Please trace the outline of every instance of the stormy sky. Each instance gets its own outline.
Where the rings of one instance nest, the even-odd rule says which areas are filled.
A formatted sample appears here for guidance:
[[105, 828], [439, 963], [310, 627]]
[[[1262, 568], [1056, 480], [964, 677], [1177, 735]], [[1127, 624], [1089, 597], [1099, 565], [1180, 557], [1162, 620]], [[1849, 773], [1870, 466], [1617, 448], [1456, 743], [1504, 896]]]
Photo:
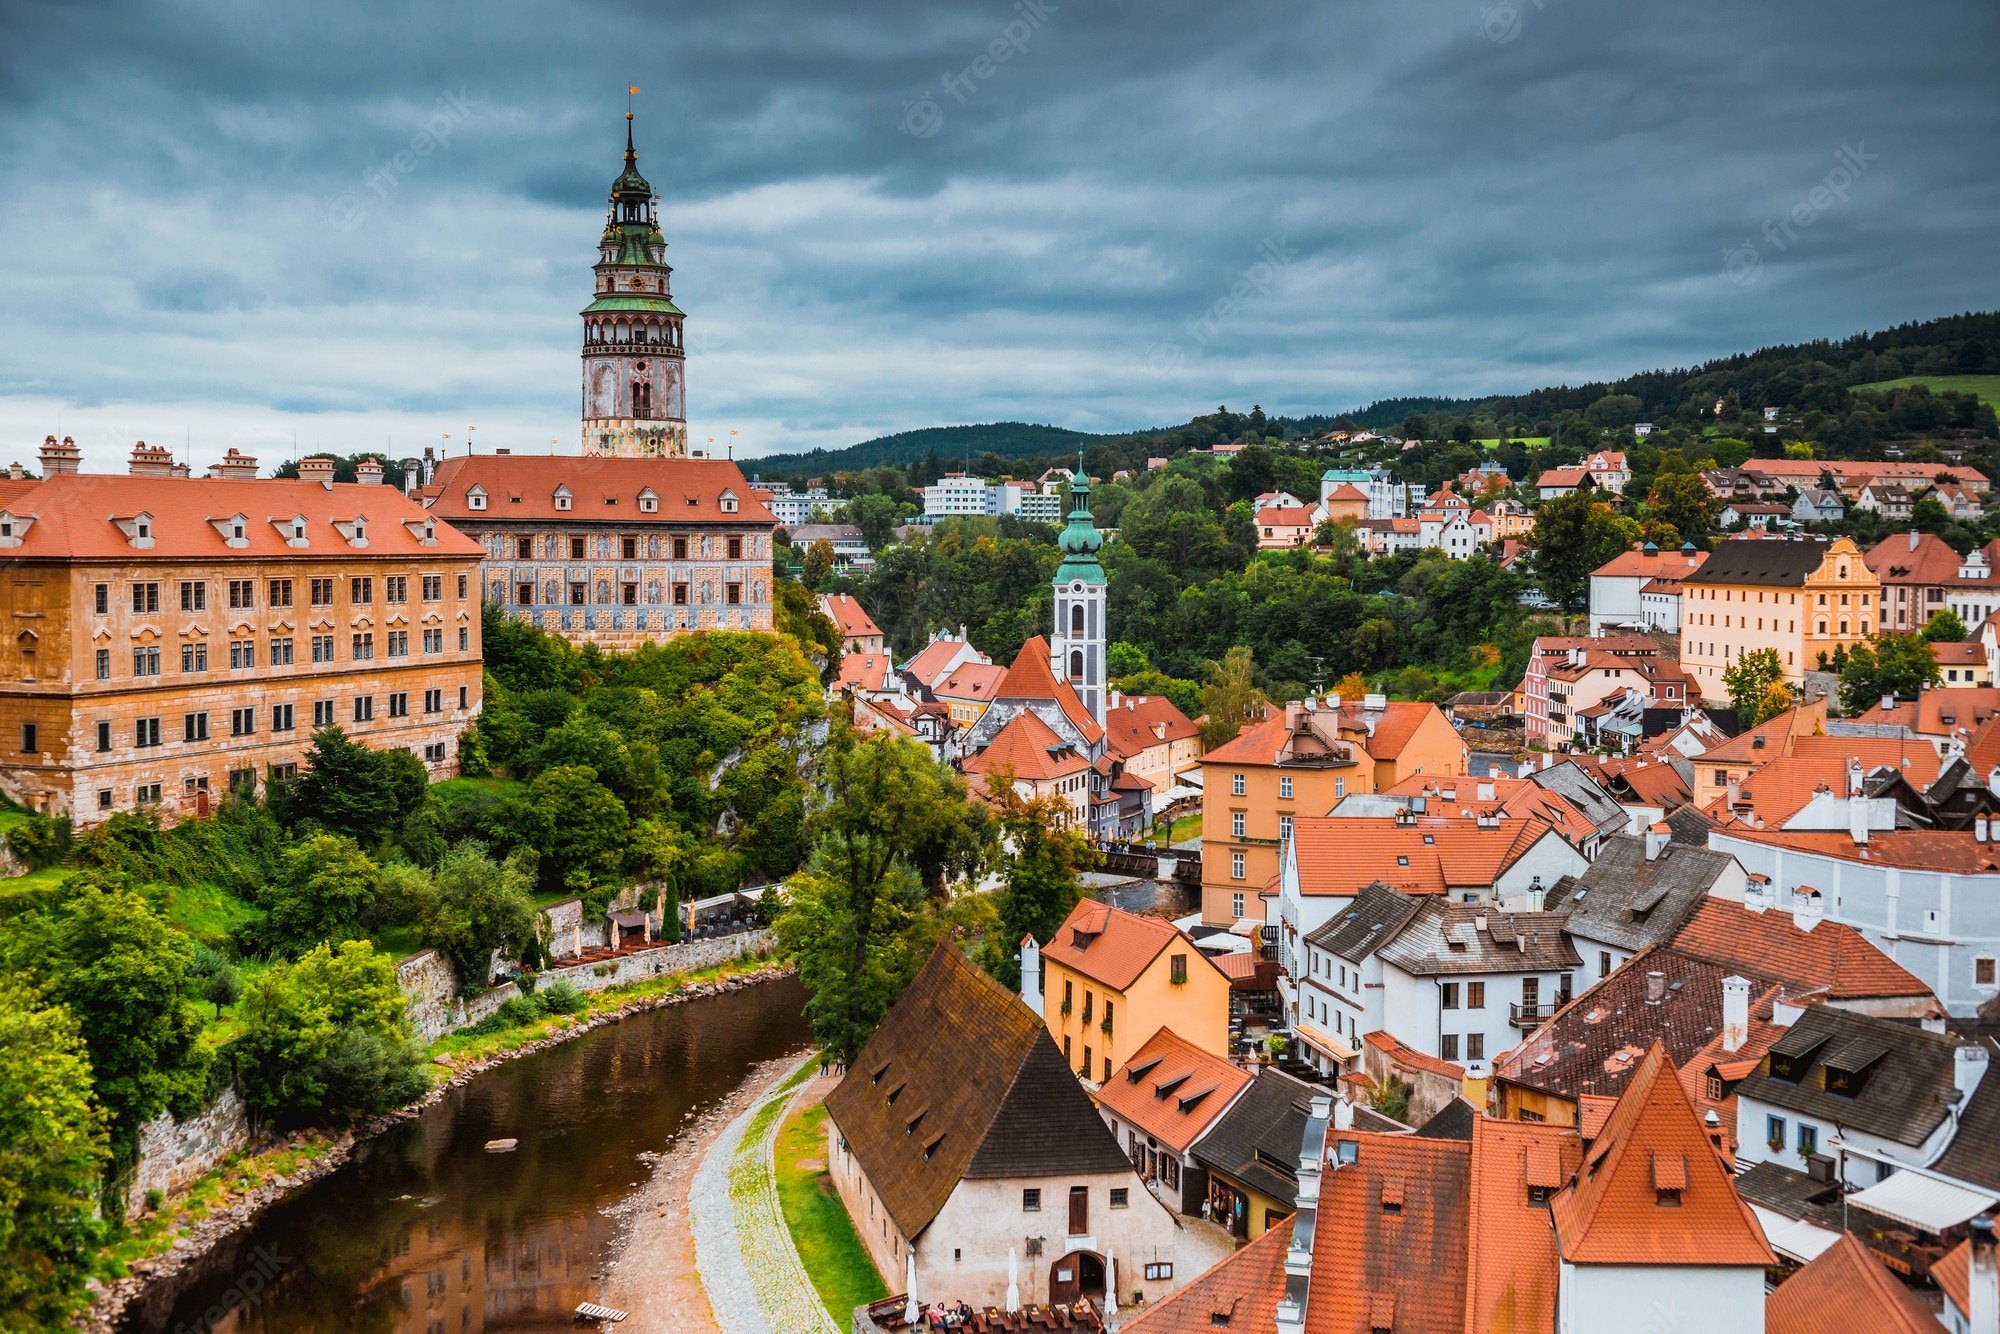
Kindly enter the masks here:
[[1973, 0], [1892, 6], [1843, 0], [1629, 4], [1577, 0], [877, 2], [334, 5], [33, 3], [0, 4], [0, 444], [26, 460], [49, 431], [75, 435], [92, 470], [120, 467], [135, 438], [184, 450], [199, 468], [233, 444], [275, 463], [300, 449], [453, 446], [577, 449], [579, 319], [608, 185], [619, 167], [627, 84], [635, 84], [641, 167], [657, 189], [688, 334], [690, 435], [736, 441], [742, 454], [851, 443], [889, 430], [1013, 418], [1105, 431], [1173, 423], [1219, 404], [1287, 413], [1342, 410], [1386, 395], [1521, 390], [1999, 304], [2000, 8]]

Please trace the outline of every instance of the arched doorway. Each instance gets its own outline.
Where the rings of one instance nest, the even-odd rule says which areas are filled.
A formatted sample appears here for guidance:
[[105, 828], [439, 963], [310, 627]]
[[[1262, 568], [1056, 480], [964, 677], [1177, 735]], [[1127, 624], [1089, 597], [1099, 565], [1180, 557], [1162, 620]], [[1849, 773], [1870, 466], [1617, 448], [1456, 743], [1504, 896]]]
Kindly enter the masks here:
[[1104, 1259], [1094, 1252], [1080, 1250], [1067, 1253], [1053, 1262], [1050, 1269], [1049, 1300], [1051, 1304], [1072, 1304], [1080, 1298], [1087, 1298], [1094, 1302], [1103, 1302], [1106, 1289], [1106, 1277]]

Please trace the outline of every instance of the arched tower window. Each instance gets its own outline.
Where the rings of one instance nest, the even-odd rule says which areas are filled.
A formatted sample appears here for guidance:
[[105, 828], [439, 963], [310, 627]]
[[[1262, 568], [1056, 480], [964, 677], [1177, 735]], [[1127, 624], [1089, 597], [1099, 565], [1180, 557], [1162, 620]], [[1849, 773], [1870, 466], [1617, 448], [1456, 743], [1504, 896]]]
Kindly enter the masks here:
[[633, 417], [643, 419], [652, 417], [652, 399], [650, 382], [635, 379], [632, 384]]
[[1070, 619], [1070, 633], [1075, 636], [1080, 636], [1084, 634], [1085, 613], [1081, 604], [1072, 604]]
[[1082, 679], [1084, 675], [1084, 656], [1081, 650], [1073, 650], [1070, 655], [1070, 676], [1074, 679]]

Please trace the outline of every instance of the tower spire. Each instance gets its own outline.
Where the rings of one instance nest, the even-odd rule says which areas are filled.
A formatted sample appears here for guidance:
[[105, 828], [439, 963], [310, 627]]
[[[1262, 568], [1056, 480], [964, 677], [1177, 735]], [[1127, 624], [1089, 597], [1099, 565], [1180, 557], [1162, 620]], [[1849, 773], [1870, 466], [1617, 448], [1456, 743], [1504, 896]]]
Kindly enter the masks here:
[[637, 159], [633, 136], [633, 125], [634, 115], [631, 98], [639, 93], [638, 85], [628, 86], [628, 108], [625, 114], [627, 122], [627, 143], [624, 160], [628, 170], [635, 168]]

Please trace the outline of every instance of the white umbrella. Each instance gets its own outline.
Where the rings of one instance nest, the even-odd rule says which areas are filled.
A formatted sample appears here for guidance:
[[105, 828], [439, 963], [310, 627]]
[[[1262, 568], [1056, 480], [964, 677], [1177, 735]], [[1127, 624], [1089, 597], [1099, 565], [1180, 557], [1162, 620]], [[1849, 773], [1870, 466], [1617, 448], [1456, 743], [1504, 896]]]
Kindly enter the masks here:
[[907, 1256], [906, 1301], [903, 1319], [912, 1326], [920, 1324], [922, 1316], [916, 1293], [916, 1266], [913, 1249]]
[[1021, 1307], [1018, 1288], [1017, 1259], [1014, 1248], [1010, 1247], [1009, 1254], [1009, 1276], [1005, 1299], [1005, 1311], [1010, 1314], [1018, 1312]]
[[1105, 1255], [1106, 1287], [1105, 1313], [1107, 1317], [1117, 1314], [1115, 1261], [1111, 1247], [1107, 1247]]

